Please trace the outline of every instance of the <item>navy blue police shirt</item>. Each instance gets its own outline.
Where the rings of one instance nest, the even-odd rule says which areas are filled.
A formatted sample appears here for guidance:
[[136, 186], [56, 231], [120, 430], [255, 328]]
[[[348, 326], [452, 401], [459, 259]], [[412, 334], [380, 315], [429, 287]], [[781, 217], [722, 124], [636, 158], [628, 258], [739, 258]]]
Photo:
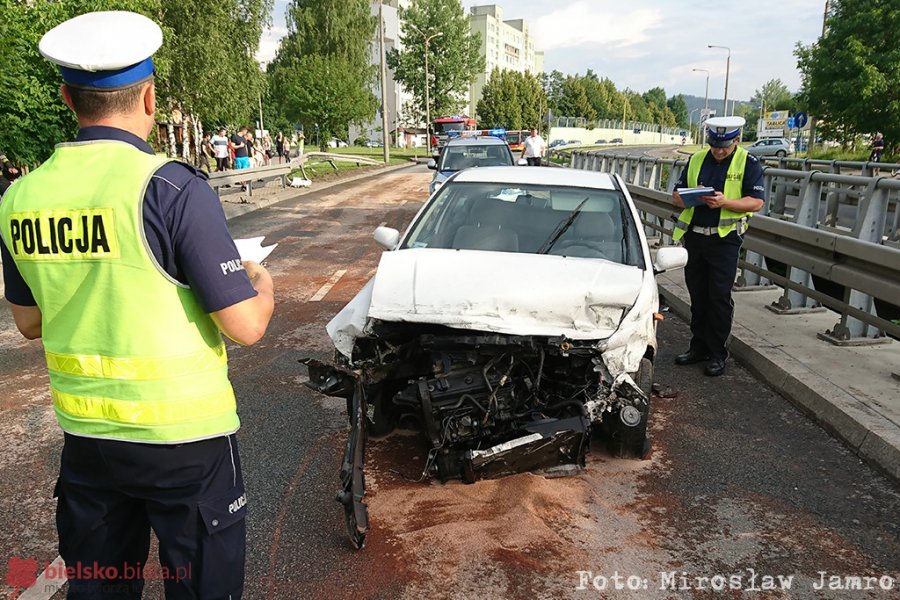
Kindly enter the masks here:
[[[206, 182], [206, 174], [184, 163], [172, 162], [159, 168], [149, 182], [143, 201], [143, 222], [148, 245], [158, 265], [175, 280], [190, 287], [206, 313], [212, 313], [257, 295], [245, 271], [234, 267], [241, 264], [239, 254], [227, 227], [224, 212], [217, 196]], [[0, 243], [7, 301], [22, 306], [36, 306], [34, 297], [15, 265], [4, 244]], [[155, 153], [149, 144], [133, 134], [120, 129], [102, 126], [91, 126], [80, 130], [75, 141], [112, 140], [126, 142], [149, 154]]]
[[[716, 162], [711, 152], [707, 151], [699, 172], [697, 186], [710, 186], [718, 191], [723, 191], [727, 172], [735, 153], [733, 152], [724, 160], [720, 163]], [[748, 196], [765, 200], [764, 178], [761, 164], [756, 156], [748, 154], [742, 184], [742, 196]], [[718, 225], [720, 209], [712, 209], [704, 204], [694, 208], [691, 224], [700, 227], [714, 227]], [[687, 168], [685, 168], [676, 187], [687, 187]]]

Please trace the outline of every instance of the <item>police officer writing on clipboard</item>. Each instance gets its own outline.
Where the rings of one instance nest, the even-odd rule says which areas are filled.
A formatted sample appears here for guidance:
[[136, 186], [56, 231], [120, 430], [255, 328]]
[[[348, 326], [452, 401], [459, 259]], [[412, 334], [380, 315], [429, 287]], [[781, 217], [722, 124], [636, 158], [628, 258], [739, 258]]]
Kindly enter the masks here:
[[61, 99], [75, 112], [80, 128], [75, 141], [58, 145], [50, 159], [13, 186], [0, 202], [0, 232], [7, 297], [18, 329], [28, 339], [42, 338], [50, 379], [52, 403], [65, 437], [56, 492], [60, 552], [68, 568], [114, 568], [97, 575], [69, 578], [69, 598], [140, 597], [152, 528], [160, 541], [159, 554], [168, 598], [241, 598], [244, 572], [246, 501], [235, 434], [239, 425], [222, 334], [250, 346], [263, 336], [274, 309], [273, 280], [257, 263], [241, 262], [218, 199], [194, 167], [156, 156], [145, 140], [154, 125], [155, 103], [153, 54], [162, 44], [162, 30], [150, 19], [131, 12], [98, 12], [75, 17], [46, 32], [39, 51], [62, 71]]
[[733, 314], [732, 287], [735, 280], [739, 253], [750, 216], [762, 208], [765, 200], [762, 168], [758, 159], [739, 146], [741, 128], [746, 123], [742, 117], [717, 117], [706, 120], [707, 138], [710, 149], [692, 155], [677, 188], [707, 186], [716, 190], [714, 195], [702, 196], [700, 205], [686, 207], [678, 191], [673, 193], [674, 204], [681, 209], [673, 236], [676, 241], [683, 238], [689, 261], [685, 268], [685, 279], [691, 299], [691, 340], [689, 349], [675, 358], [678, 366], [707, 361], [704, 371], [707, 376], [720, 376], [724, 371], [728, 354], [726, 346], [731, 330]]

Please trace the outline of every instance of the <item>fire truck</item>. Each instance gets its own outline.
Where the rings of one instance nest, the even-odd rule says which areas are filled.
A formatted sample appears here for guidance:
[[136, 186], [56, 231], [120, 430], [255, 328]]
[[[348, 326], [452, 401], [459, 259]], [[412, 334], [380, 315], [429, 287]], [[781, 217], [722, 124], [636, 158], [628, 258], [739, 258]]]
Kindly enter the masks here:
[[440, 117], [433, 119], [432, 123], [431, 144], [433, 152], [437, 153], [447, 142], [451, 138], [465, 135], [465, 132], [472, 132], [476, 131], [476, 123], [475, 119], [465, 115], [454, 115], [452, 116]]

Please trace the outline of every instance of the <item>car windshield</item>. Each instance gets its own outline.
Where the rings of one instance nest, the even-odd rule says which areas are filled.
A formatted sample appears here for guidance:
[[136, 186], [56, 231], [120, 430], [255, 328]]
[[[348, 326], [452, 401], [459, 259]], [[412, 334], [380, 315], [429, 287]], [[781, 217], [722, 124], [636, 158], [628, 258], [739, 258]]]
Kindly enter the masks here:
[[457, 171], [472, 167], [501, 166], [510, 166], [514, 165], [513, 157], [507, 145], [503, 144], [478, 145], [474, 144], [448, 145], [442, 153], [438, 167], [439, 171]]
[[[442, 188], [419, 217], [402, 248], [423, 248], [487, 250], [537, 254], [542, 248], [547, 254], [599, 259], [644, 268], [639, 236], [625, 198], [621, 191], [558, 186], [487, 183], [451, 182]], [[559, 237], [548, 248], [548, 241], [555, 236]], [[561, 227], [571, 218], [568, 227]]]
[[451, 131], [462, 131], [466, 129], [466, 124], [463, 122], [448, 122], [444, 123], [436, 123], [435, 128], [438, 133], [447, 133]]

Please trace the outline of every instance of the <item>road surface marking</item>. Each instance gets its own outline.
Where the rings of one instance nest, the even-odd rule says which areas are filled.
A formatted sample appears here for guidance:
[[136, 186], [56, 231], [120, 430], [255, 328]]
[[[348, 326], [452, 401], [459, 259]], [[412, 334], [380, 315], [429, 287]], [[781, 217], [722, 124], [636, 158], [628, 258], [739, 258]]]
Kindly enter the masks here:
[[[54, 568], [56, 576], [51, 578], [47, 574], [46, 568], [38, 577], [36, 581], [33, 585], [18, 596], [18, 600], [48, 600], [66, 583], [67, 579], [64, 574], [65, 572], [65, 563], [61, 557], [57, 556], [51, 564]], [[58, 576], [62, 571], [62, 577]]]
[[346, 269], [342, 269], [335, 272], [328, 282], [327, 282], [307, 301], [312, 302], [321, 301], [343, 276], [347, 272]]

